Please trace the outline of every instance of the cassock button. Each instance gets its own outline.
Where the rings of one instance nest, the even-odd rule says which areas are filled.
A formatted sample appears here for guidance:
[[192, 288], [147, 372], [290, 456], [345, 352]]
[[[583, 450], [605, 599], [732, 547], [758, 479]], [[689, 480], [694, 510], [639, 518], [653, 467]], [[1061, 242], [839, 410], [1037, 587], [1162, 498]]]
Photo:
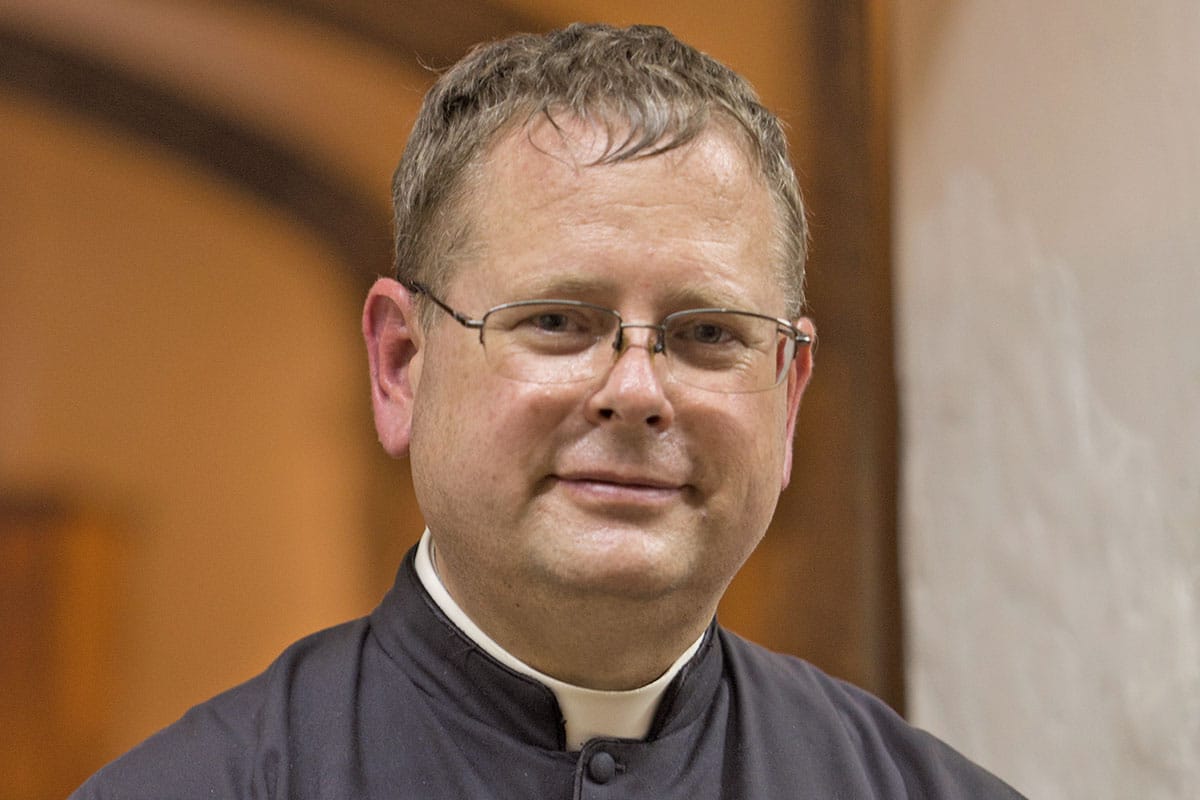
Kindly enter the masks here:
[[606, 783], [611, 780], [616, 771], [616, 764], [614, 758], [607, 752], [601, 751], [594, 754], [591, 758], [588, 765], [588, 771], [591, 778], [596, 782], [602, 784]]

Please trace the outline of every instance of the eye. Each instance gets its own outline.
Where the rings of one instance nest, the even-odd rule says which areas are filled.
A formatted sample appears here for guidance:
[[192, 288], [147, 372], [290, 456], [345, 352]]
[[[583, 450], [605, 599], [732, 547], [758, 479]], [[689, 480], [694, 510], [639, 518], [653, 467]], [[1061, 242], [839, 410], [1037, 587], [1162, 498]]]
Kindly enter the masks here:
[[559, 306], [525, 308], [519, 317], [514, 318], [511, 324], [512, 330], [541, 335], [572, 335], [577, 334], [590, 335], [601, 324], [585, 309]]
[[704, 348], [730, 347], [745, 343], [745, 332], [737, 317], [715, 313], [707, 313], [693, 318], [689, 316], [676, 319], [669, 329], [670, 338], [675, 347]]
[[690, 326], [685, 332], [688, 339], [699, 344], [723, 344], [729, 341], [731, 337], [730, 332], [720, 325], [710, 321], [700, 321]]
[[579, 320], [573, 320], [570, 315], [562, 312], [545, 311], [532, 316], [525, 320], [524, 324], [542, 332], [551, 333], [556, 333], [576, 331], [580, 329]]
[[491, 333], [493, 342], [497, 347], [502, 340], [533, 352], [562, 353], [583, 351], [610, 332], [617, 318], [599, 308], [553, 303], [514, 304], [498, 311], [489, 318], [484, 334]]

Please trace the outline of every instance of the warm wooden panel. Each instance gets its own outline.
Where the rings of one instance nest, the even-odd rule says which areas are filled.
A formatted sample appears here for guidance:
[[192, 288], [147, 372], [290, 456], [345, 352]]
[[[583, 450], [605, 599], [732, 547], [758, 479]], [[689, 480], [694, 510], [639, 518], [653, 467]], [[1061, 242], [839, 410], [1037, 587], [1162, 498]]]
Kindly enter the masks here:
[[114, 597], [120, 544], [113, 530], [95, 516], [52, 502], [0, 498], [0, 655], [0, 726], [5, 743], [0, 749], [0, 797], [33, 800], [62, 798], [76, 787], [102, 759], [113, 664], [109, 661], [116, 617]]
[[255, 129], [225, 108], [208, 106], [177, 93], [178, 87], [162, 85], [91, 53], [73, 50], [69, 45], [0, 25], [0, 83], [121, 131], [123, 135], [164, 148], [283, 209], [330, 244], [365, 286], [373, 276], [390, 270], [387, 209], [365, 197], [363, 192], [329, 167], [296, 148]]
[[[820, 333], [816, 377], [802, 412], [793, 485], [782, 498], [777, 521], [722, 605], [723, 622], [775, 649], [797, 653], [884, 696], [897, 707], [903, 703], [896, 562], [896, 434], [890, 290], [886, 91], [879, 2], [861, 2], [782, 4], [794, 13], [798, 40], [776, 67], [777, 73], [804, 76], [787, 108], [797, 160], [813, 216], [810, 300]], [[0, 77], [10, 84], [65, 103], [78, 112], [102, 117], [134, 136], [150, 138], [190, 161], [233, 180], [312, 229], [364, 278], [386, 269], [388, 239], [381, 211], [312, 153], [302, 153], [247, 125], [228, 109], [186, 101], [167, 88], [77, 52], [10, 31], [0, 43]], [[471, 42], [539, 26], [536, 2], [527, 3], [528, 15], [509, 14], [483, 2], [397, 4], [310, 2], [263, 2], [281, 14], [299, 13], [363, 41], [364, 47], [395, 46], [439, 64], [449, 63]], [[407, 471], [403, 464], [373, 472], [380, 485], [368, 490], [367, 527], [375, 530], [378, 571], [390, 574], [401, 549], [397, 531], [415, 533], [420, 520], [405, 489]]]
[[882, 2], [862, 1], [841, 3], [806, 3], [797, 8], [796, 70], [806, 77], [796, 101], [791, 141], [811, 215], [812, 252], [809, 270], [809, 307], [818, 327], [817, 369], [803, 408], [796, 443], [796, 471], [766, 539], [733, 585], [722, 608], [722, 621], [771, 647], [798, 654], [878, 694], [898, 709], [903, 707], [902, 644], [896, 548], [897, 431], [891, 305], [887, 95]]
[[405, 0], [401, 2], [380, 2], [376, 0], [256, 0], [260, 4], [288, 13], [309, 17], [323, 24], [341, 28], [356, 39], [385, 47], [437, 69], [450, 66], [475, 44], [516, 32], [536, 30], [540, 25], [531, 17], [487, 0]]

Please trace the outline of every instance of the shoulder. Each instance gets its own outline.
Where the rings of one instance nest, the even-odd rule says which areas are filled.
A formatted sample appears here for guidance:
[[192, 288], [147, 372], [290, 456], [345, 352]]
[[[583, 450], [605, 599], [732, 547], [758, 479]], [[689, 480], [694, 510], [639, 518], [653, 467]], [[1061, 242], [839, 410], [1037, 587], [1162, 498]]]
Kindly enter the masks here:
[[852, 727], [875, 724], [889, 726], [902, 721], [882, 700], [845, 681], [832, 677], [807, 661], [794, 656], [773, 652], [722, 628], [719, 632], [729, 678], [740, 686], [742, 699], [790, 713], [800, 707], [807, 712], [807, 716], [843, 726], [853, 721]]
[[753, 729], [750, 738], [760, 737], [778, 749], [781, 742], [807, 753], [792, 753], [786, 756], [806, 760], [816, 751], [827, 768], [853, 774], [861, 783], [882, 791], [879, 796], [925, 798], [950, 797], [995, 798], [1020, 798], [1016, 791], [932, 735], [909, 724], [883, 701], [860, 688], [829, 675], [802, 659], [772, 652], [722, 629], [720, 633], [727, 674], [743, 725]]
[[332, 704], [353, 692], [357, 663], [369, 629], [366, 619], [359, 619], [308, 636], [289, 646], [263, 673], [188, 710], [181, 718], [99, 771], [71, 796], [71, 800], [97, 798], [158, 798], [168, 789], [175, 796], [270, 797], [286, 750], [288, 729], [297, 719], [317, 721], [326, 713], [334, 713]]

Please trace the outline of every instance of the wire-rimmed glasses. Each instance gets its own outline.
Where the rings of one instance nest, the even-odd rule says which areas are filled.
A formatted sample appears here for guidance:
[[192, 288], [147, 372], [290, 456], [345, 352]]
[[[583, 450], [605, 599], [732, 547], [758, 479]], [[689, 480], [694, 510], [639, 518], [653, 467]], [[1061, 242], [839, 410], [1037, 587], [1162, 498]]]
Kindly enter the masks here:
[[575, 300], [524, 300], [497, 305], [475, 319], [453, 308], [431, 293], [424, 284], [412, 283], [407, 288], [424, 295], [463, 326], [478, 331], [488, 365], [505, 377], [523, 382], [555, 384], [593, 380], [605, 374], [627, 346], [626, 329], [639, 328], [650, 330], [649, 353], [664, 356], [668, 373], [676, 381], [696, 388], [723, 393], [744, 393], [764, 391], [781, 384], [799, 346], [812, 344], [812, 337], [784, 319], [748, 311], [725, 308], [699, 308], [673, 312], [657, 324], [625, 322], [616, 310]]

